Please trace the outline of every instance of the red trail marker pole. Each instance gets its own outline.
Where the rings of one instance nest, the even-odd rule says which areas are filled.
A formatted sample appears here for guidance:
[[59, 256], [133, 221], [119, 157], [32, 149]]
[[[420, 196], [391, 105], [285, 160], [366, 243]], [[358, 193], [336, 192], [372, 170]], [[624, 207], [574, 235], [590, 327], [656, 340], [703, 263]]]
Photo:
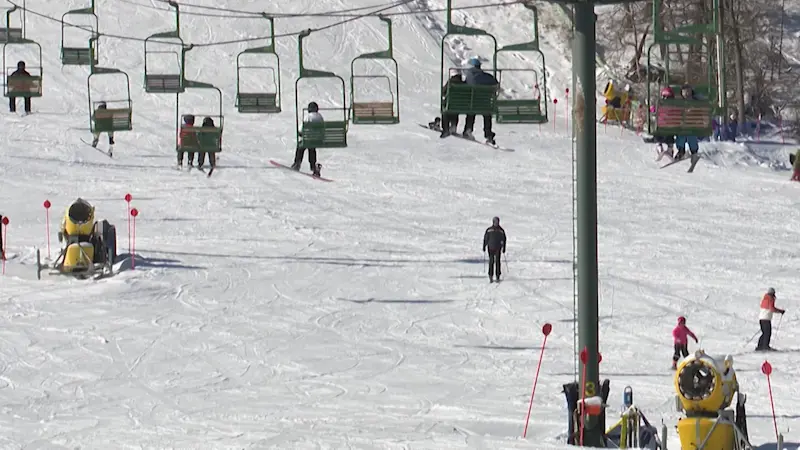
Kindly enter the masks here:
[[569, 131], [569, 121], [571, 108], [570, 107], [569, 99], [570, 89], [566, 87], [565, 91], [566, 99], [566, 104], [567, 112], [565, 115], [565, 126], [567, 131]]
[[133, 198], [131, 194], [127, 193], [124, 198], [127, 204], [126, 209], [126, 215], [128, 223], [128, 233], [129, 249], [129, 253], [131, 253], [131, 229], [132, 225], [131, 221], [132, 219], [131, 210], [131, 206], [130, 204]]
[[554, 126], [554, 131], [556, 130], [557, 114], [557, 106], [558, 102], [557, 98], [555, 98], [553, 99], [554, 109], [554, 118], [553, 122]]
[[138, 215], [138, 209], [134, 208], [130, 210], [130, 215], [132, 218], [132, 233], [131, 256], [131, 263], [132, 265], [131, 270], [135, 269], [135, 231], [136, 227], [135, 222]]
[[43, 204], [44, 207], [46, 211], [46, 233], [47, 241], [48, 259], [49, 259], [51, 255], [50, 244], [50, 238], [49, 215], [49, 210], [51, 206], [51, 202], [49, 200], [45, 200]]
[[552, 326], [550, 323], [546, 323], [542, 328], [542, 332], [544, 336], [544, 338], [537, 366], [535, 377], [533, 383], [532, 390], [523, 433], [523, 438], [525, 438], [527, 434], [528, 427], [530, 415], [532, 410], [532, 405], [534, 398], [535, 392], [542, 363], [544, 351], [545, 350], [548, 337], [552, 330]]
[[776, 442], [779, 442], [780, 439], [777, 424], [776, 416], [775, 412], [773, 394], [771, 384], [771, 380], [772, 366], [766, 359], [761, 367], [762, 373], [765, 374], [767, 381], [772, 414], [773, 423], [776, 436]]
[[0, 250], [0, 253], [2, 253], [2, 274], [5, 275], [6, 259], [7, 237], [7, 229], [9, 222], [8, 216], [3, 216], [0, 222], [0, 228], [2, 228], [2, 235], [3, 239], [2, 240], [3, 246]]

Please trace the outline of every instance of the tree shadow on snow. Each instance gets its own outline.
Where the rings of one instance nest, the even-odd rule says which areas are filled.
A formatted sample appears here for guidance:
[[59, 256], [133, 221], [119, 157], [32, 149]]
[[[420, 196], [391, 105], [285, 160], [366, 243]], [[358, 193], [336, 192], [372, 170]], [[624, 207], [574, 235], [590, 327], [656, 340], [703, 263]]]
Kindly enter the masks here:
[[339, 298], [339, 300], [362, 304], [369, 303], [401, 304], [431, 304], [450, 303], [455, 302], [455, 300], [445, 299], [434, 300], [426, 299], [382, 299], [370, 298], [361, 300], [357, 299], [353, 299]]
[[127, 253], [117, 254], [117, 264], [120, 264], [116, 271], [119, 272], [139, 268], [159, 268], [170, 269], [193, 270], [203, 270], [208, 268], [206, 267], [183, 264], [180, 260], [172, 259], [157, 258], [145, 257], [139, 254], [135, 254], [135, 259], [131, 259], [131, 254]]
[[[313, 256], [269, 255], [257, 255], [196, 252], [167, 251], [163, 250], [141, 250], [144, 252], [167, 255], [192, 256], [211, 258], [226, 258], [250, 260], [279, 261], [286, 263], [311, 263], [341, 266], [372, 267], [401, 267], [412, 264], [431, 265], [445, 263], [462, 263], [466, 260], [460, 259], [435, 258], [431, 259], [393, 258], [386, 259], [376, 258], [359, 258], [337, 257]], [[529, 261], [533, 263], [542, 261]]]
[[[577, 316], [572, 318], [559, 319], [555, 321], [557, 322], [562, 323], [568, 323], [577, 322]], [[610, 315], [604, 315], [598, 317], [598, 320], [612, 319], [614, 317]]]
[[510, 351], [540, 351], [542, 347], [538, 346], [515, 346], [493, 345], [471, 345], [455, 344], [454, 347], [457, 348], [468, 348], [489, 350]]
[[[773, 442], [774, 443], [766, 443], [753, 448], [755, 450], [775, 450], [777, 447], [777, 443]], [[784, 442], [782, 450], [796, 450], [800, 449], [800, 443], [794, 442]], [[749, 413], [747, 417], [752, 417]]]

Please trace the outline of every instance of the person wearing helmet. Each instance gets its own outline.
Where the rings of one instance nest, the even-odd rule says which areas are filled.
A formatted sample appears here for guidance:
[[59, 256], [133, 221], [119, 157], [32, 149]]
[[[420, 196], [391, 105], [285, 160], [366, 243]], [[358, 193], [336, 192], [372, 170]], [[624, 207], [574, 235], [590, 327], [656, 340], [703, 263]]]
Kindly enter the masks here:
[[770, 351], [775, 350], [770, 345], [772, 331], [772, 327], [771, 323], [774, 312], [783, 315], [786, 311], [775, 306], [776, 296], [775, 288], [769, 288], [767, 292], [763, 297], [760, 304], [759, 325], [760, 323], [761, 334], [755, 351]]
[[[319, 111], [319, 105], [315, 102], [310, 102], [307, 107], [307, 113], [303, 123], [320, 123], [324, 122], [324, 118]], [[309, 148], [308, 160], [312, 172], [314, 176], [320, 176], [320, 170], [321, 166], [317, 163], [317, 157], [316, 148]], [[294, 162], [291, 168], [299, 172], [302, 161], [304, 155], [305, 149], [298, 146], [295, 155]], [[302, 130], [300, 134], [302, 137]]]
[[[183, 116], [183, 123], [181, 126], [179, 134], [179, 146], [182, 148], [199, 148], [200, 147], [197, 134], [194, 129], [195, 121], [195, 116], [188, 114]], [[194, 162], [195, 152], [186, 152], [188, 155], [188, 163], [189, 167], [193, 167]], [[178, 168], [182, 168], [184, 157], [184, 151], [178, 151]]]
[[[465, 83], [469, 85], [484, 86], [499, 86], [498, 80], [492, 75], [482, 70], [481, 65], [481, 61], [477, 58], [471, 58], [468, 62], [469, 67], [465, 73]], [[492, 114], [483, 115], [484, 135], [487, 144], [496, 145], [494, 138], [495, 134], [492, 130]], [[464, 138], [473, 139], [473, 131], [475, 120], [475, 114], [467, 114], [463, 134]]]
[[[657, 161], [659, 161], [666, 155], [670, 160], [674, 159], [673, 155], [674, 151], [673, 147], [675, 143], [675, 136], [672, 135], [668, 136], [658, 136], [654, 138], [658, 146], [658, 156]], [[666, 86], [661, 89], [660, 94], [661, 99], [674, 99], [675, 97], [673, 90], [670, 86]], [[662, 110], [661, 114], [668, 114], [671, 112]], [[656, 114], [659, 114], [659, 110], [655, 110]], [[675, 110], [679, 113], [681, 111]]]
[[500, 282], [501, 270], [500, 254], [506, 252], [506, 235], [504, 229], [500, 226], [499, 217], [494, 217], [492, 221], [492, 226], [486, 229], [483, 241], [483, 251], [488, 252], [489, 258], [489, 269], [488, 274], [491, 282], [495, 281], [494, 277], [496, 274], [496, 281]]
[[[197, 132], [197, 138], [200, 148], [205, 151], [198, 152], [198, 169], [203, 170], [203, 166], [205, 162], [206, 153], [208, 153], [209, 160], [211, 167], [211, 172], [213, 172], [216, 166], [216, 155], [221, 146], [221, 134], [214, 131]], [[214, 128], [215, 124], [213, 118], [209, 117], [205, 117], [200, 128]]]
[[[111, 129], [113, 125], [113, 117], [107, 113], [107, 103], [100, 101], [94, 114], [94, 118], [95, 128], [107, 129]], [[115, 143], [114, 138], [114, 131], [108, 131], [108, 140], [109, 144], [108, 155], [113, 157], [113, 147]], [[92, 147], [97, 147], [101, 133], [100, 131], [93, 131], [93, 136]]]
[[696, 336], [686, 325], [686, 318], [682, 316], [679, 317], [677, 326], [673, 329], [672, 333], [674, 345], [674, 350], [672, 366], [673, 371], [677, 368], [677, 363], [681, 357], [687, 357], [689, 353], [688, 350], [688, 338], [690, 337], [694, 339], [696, 343], [699, 342]]
[[[8, 75], [9, 81], [16, 79], [32, 78], [31, 74], [26, 70], [26, 65], [24, 61], [19, 61], [17, 64], [17, 68], [15, 71]], [[27, 96], [24, 99], [24, 109], [26, 114], [31, 114], [31, 97]], [[10, 95], [9, 100], [9, 106], [10, 112], [15, 113], [16, 111], [16, 97]]]

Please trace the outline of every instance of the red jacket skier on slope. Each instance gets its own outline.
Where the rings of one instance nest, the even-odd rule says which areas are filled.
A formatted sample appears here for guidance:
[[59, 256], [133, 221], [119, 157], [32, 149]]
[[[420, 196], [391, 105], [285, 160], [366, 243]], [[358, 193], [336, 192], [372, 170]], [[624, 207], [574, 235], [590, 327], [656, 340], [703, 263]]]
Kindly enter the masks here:
[[678, 318], [678, 325], [673, 329], [672, 333], [674, 344], [674, 351], [672, 368], [677, 369], [677, 363], [681, 356], [686, 357], [688, 356], [688, 338], [690, 337], [694, 339], [696, 343], [699, 342], [696, 336], [686, 325], [686, 318], [682, 316]]

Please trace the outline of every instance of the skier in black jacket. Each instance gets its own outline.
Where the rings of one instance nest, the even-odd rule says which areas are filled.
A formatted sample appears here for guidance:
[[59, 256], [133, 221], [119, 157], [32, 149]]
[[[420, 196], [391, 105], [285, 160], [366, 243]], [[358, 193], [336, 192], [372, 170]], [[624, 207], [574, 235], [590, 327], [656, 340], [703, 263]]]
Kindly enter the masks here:
[[483, 243], [483, 252], [488, 250], [489, 258], [489, 273], [490, 282], [496, 281], [494, 276], [496, 272], [496, 280], [500, 282], [501, 270], [500, 254], [506, 252], [506, 235], [504, 230], [499, 223], [499, 217], [493, 217], [492, 226], [485, 231]]

